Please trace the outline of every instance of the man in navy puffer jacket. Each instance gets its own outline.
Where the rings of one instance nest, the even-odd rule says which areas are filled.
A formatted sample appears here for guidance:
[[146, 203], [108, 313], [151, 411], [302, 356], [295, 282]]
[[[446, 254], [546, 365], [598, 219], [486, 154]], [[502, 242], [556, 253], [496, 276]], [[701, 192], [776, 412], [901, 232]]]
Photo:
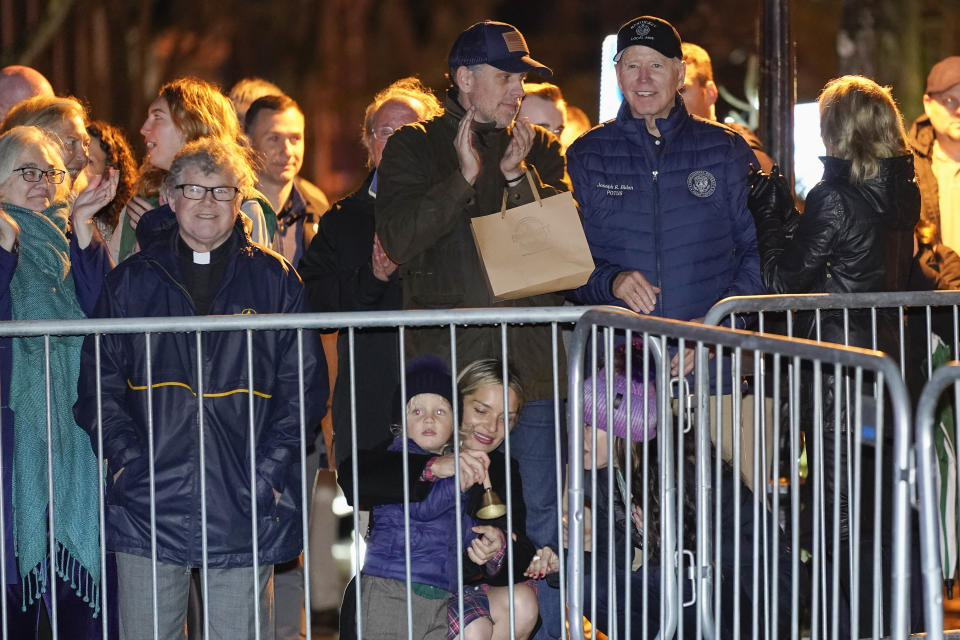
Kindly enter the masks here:
[[624, 100], [616, 118], [583, 135], [567, 152], [568, 167], [596, 268], [588, 283], [573, 293], [576, 301], [586, 304], [616, 304], [643, 313], [683, 320], [701, 319], [715, 302], [729, 296], [762, 293], [755, 227], [747, 205], [747, 173], [754, 154], [742, 138], [729, 128], [688, 114], [678, 92], [685, 78], [679, 34], [667, 21], [644, 15], [625, 24], [618, 33], [616, 74]]

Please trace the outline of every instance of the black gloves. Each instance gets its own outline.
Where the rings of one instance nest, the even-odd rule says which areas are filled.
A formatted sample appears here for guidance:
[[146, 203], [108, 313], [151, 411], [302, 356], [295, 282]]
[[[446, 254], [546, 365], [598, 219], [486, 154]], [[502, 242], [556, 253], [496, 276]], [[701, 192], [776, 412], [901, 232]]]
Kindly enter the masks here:
[[785, 220], [792, 210], [794, 205], [794, 199], [792, 191], [786, 179], [776, 164], [768, 175], [753, 167], [748, 177], [750, 190], [748, 198], [748, 206], [756, 221], [774, 216], [781, 221]]
[[774, 165], [770, 173], [766, 174], [753, 167], [748, 177], [749, 189], [748, 206], [754, 218], [757, 229], [758, 238], [769, 238], [771, 233], [781, 237], [792, 236], [799, 216], [794, 206], [794, 199], [792, 189], [777, 165]]

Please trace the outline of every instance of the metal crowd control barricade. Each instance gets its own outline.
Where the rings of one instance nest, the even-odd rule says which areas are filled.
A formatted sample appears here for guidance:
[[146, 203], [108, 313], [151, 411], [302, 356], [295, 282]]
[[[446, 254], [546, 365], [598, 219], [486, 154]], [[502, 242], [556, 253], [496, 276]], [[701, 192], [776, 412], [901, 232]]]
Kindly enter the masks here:
[[[898, 362], [912, 400], [919, 403], [920, 391], [934, 376], [935, 368], [951, 360], [960, 360], [960, 291], [906, 291], [853, 294], [810, 294], [732, 297], [719, 302], [707, 313], [706, 324], [726, 324], [735, 316], [752, 317], [752, 326], [762, 333], [772, 332], [850, 344], [851, 340], [850, 327], [856, 323], [871, 327], [867, 343], [861, 335], [859, 345], [884, 350]], [[953, 598], [960, 554], [960, 530], [958, 510], [955, 506], [956, 480], [956, 435], [948, 428], [940, 429], [937, 422], [935, 428], [939, 465], [935, 467], [938, 493], [937, 502], [942, 505], [930, 522], [923, 513], [920, 524], [921, 536], [939, 540], [939, 562], [942, 572], [940, 579], [948, 594]], [[822, 336], [821, 329], [828, 313], [836, 323], [838, 313], [845, 329], [842, 338]], [[878, 327], [885, 322], [888, 332], [885, 341], [878, 333]], [[809, 335], [801, 335], [800, 320], [805, 317], [803, 324]], [[889, 326], [894, 324], [896, 331], [891, 341]], [[934, 578], [924, 573], [924, 581]], [[958, 406], [955, 400], [951, 412]], [[932, 630], [929, 621], [925, 628]]]
[[[186, 333], [185, 339], [198, 346], [213, 332], [245, 332], [246, 370], [250, 380], [259, 375], [260, 367], [253, 343], [255, 332], [293, 330], [297, 335], [300, 376], [300, 457], [293, 462], [302, 470], [307, 468], [305, 437], [312, 425], [307, 425], [303, 413], [304, 390], [302, 341], [307, 332], [324, 329], [339, 329], [346, 334], [351, 358], [353, 354], [355, 330], [376, 327], [397, 328], [402, 339], [404, 331], [421, 327], [438, 327], [449, 331], [450, 356], [449, 363], [454, 374], [465, 362], [457, 360], [457, 335], [464, 327], [487, 326], [499, 330], [502, 340], [501, 358], [509, 366], [511, 349], [507, 341], [507, 327], [532, 324], [549, 326], [554, 367], [552, 401], [554, 409], [554, 436], [548, 446], [552, 446], [556, 463], [553, 473], [559, 479], [563, 474], [560, 452], [562, 440], [561, 416], [563, 381], [557, 373], [562, 347], [561, 326], [574, 323], [584, 310], [576, 307], [555, 308], [506, 308], [405, 312], [221, 316], [92, 320], [10, 322], [0, 323], [0, 338], [39, 337], [43, 339], [48, 358], [45, 373], [47, 384], [46, 395], [49, 404], [51, 383], [49, 352], [51, 336], [94, 336], [99, 371], [101, 337], [114, 334], [138, 334], [135, 339], [144, 341], [147, 352], [147, 383], [143, 390], [150, 398], [155, 393], [156, 379], [150, 379], [154, 368], [160, 367], [166, 354], [150, 351], [151, 338], [161, 334]], [[105, 465], [101, 454], [97, 461], [99, 512], [91, 516], [99, 521], [101, 560], [101, 592], [107, 593], [104, 499]], [[309, 484], [305, 474], [301, 472], [301, 528], [304, 541], [303, 565], [310, 567], [310, 552], [308, 525]], [[205, 637], [209, 635], [207, 561], [207, 522], [202, 516], [202, 533], [204, 557], [203, 576], [203, 621], [201, 629]], [[154, 591], [152, 620], [139, 621], [157, 632], [156, 577], [157, 573], [156, 528], [152, 528], [151, 566], [154, 583], [145, 587]], [[57, 598], [53, 597], [50, 613], [53, 638], [72, 637], [72, 631], [58, 624]], [[48, 515], [48, 542], [51, 555], [57, 552], [55, 539], [57, 526], [54, 510], [50, 509]], [[305, 570], [303, 580], [306, 628], [310, 630], [310, 572]], [[560, 508], [562, 484], [558, 482], [558, 493], [550, 499], [557, 504], [555, 523], [557, 533], [562, 527]], [[106, 621], [117, 604], [104, 597], [101, 602], [101, 620]], [[0, 554], [0, 575], [5, 581], [18, 567], [7, 566], [6, 555]], [[52, 480], [57, 470], [51, 462], [49, 416], [47, 428], [48, 455], [47, 477]], [[204, 394], [202, 376], [195, 394], [199, 417], [203, 414]], [[155, 512], [153, 459], [151, 455], [148, 473], [151, 491], [151, 512]], [[251, 470], [251, 521], [257, 523], [254, 477]], [[560, 603], [565, 599], [565, 559], [561, 553]], [[151, 413], [149, 421], [151, 432], [162, 427], [162, 417]], [[204, 426], [202, 416], [198, 425], [200, 447], [199, 456], [203, 457]], [[99, 424], [95, 441], [102, 446], [102, 416], [98, 397]], [[356, 416], [352, 423], [354, 472], [356, 467]], [[254, 437], [254, 415], [251, 410], [249, 424], [244, 426], [250, 438]], [[255, 391], [252, 385], [243, 391], [248, 397], [249, 406], [253, 407]], [[5, 590], [0, 590], [0, 610], [5, 612], [8, 604]], [[48, 562], [50, 586], [61, 578], [55, 575], [53, 564]], [[5, 614], [0, 627], [0, 638], [9, 638]], [[201, 514], [205, 514], [209, 498], [201, 489]], [[12, 541], [5, 539], [3, 524], [0, 520], [0, 543], [6, 548]], [[406, 557], [408, 598], [410, 593], [410, 558], [408, 550]], [[252, 447], [247, 469], [254, 470], [256, 460]], [[513, 567], [513, 553], [509, 551], [504, 561], [504, 566]], [[404, 532], [407, 549], [410, 545], [409, 520]], [[511, 631], [514, 625], [514, 609], [511, 601], [509, 620]], [[412, 614], [408, 606], [406, 622], [408, 629], [412, 628]], [[103, 638], [109, 637], [106, 622], [101, 625]], [[509, 457], [510, 437], [507, 429], [505, 448]], [[53, 483], [49, 484], [48, 499], [53, 502]], [[358, 636], [362, 637], [362, 622], [358, 613]], [[351, 395], [353, 405], [364, 400]], [[409, 495], [404, 496], [404, 507], [409, 508]], [[252, 546], [256, 564], [258, 543]], [[251, 581], [256, 585], [256, 572], [251, 571]], [[354, 510], [354, 527], [358, 527], [357, 514]], [[254, 610], [259, 618], [259, 598]], [[0, 469], [4, 475], [11, 473], [11, 469]], [[401, 340], [401, 364], [403, 360], [403, 340]], [[359, 606], [361, 597], [358, 589], [356, 599]], [[350, 389], [356, 385], [351, 374]], [[202, 371], [201, 364], [196, 362], [197, 372]], [[258, 625], [254, 635], [260, 638]], [[457, 500], [458, 515], [462, 506]], [[354, 473], [354, 494], [357, 487]], [[564, 615], [561, 607], [557, 617]], [[563, 618], [555, 621], [562, 626]], [[337, 357], [329, 352], [327, 358]], [[509, 508], [510, 497], [505, 496]], [[382, 390], [391, 395], [393, 390]], [[149, 446], [152, 455], [152, 437]]]
[[[641, 316], [621, 310], [590, 310], [579, 320], [570, 349], [568, 402], [569, 458], [567, 601], [571, 638], [585, 638], [582, 616], [611, 637], [756, 638], [908, 637], [910, 622], [909, 595], [910, 549], [909, 508], [910, 440], [908, 395], [896, 363], [880, 352]], [[620, 404], [646, 400], [620, 396], [609, 382], [592, 398], [583, 396], [584, 376], [596, 370], [599, 352], [609, 363], [609, 352], [640, 337], [647, 351], [641, 369], [654, 372], [657, 388], [657, 447], [643, 443], [639, 473], [646, 473], [649, 460], [660, 455], [660, 563], [652, 563], [645, 550], [624, 549], [634, 562], [607, 567], [606, 617], [596, 612], [604, 605], [585, 595], [588, 588], [596, 594], [597, 560], [584, 560], [584, 495], [597, 496], [597, 481], [583, 472], [585, 444], [597, 444], [583, 431], [586, 404], [606, 402], [608, 415]], [[756, 432], [748, 463], [724, 451], [724, 439], [731, 438], [736, 452], [746, 431]], [[681, 369], [694, 357], [691, 394], [669, 378], [673, 358]], [[648, 533], [647, 502], [631, 502], [629, 488], [619, 494]], [[723, 429], [724, 402], [729, 402], [727, 419], [739, 427]], [[756, 378], [752, 390], [740, 383], [749, 371]], [[754, 491], [748, 488], [744, 470], [752, 466]], [[807, 463], [802, 458], [801, 433], [806, 434]], [[634, 466], [625, 464], [628, 488]], [[658, 602], [659, 610], [648, 610], [648, 601]]]

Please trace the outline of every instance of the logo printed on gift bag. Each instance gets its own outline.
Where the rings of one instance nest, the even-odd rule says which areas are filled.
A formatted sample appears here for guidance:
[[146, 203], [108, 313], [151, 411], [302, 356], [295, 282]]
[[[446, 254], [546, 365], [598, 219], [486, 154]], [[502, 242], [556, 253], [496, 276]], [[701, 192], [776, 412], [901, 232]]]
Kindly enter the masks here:
[[550, 245], [550, 241], [549, 226], [543, 223], [540, 219], [533, 217], [524, 217], [517, 224], [515, 231], [512, 235], [512, 239], [514, 243], [520, 250], [523, 255], [530, 255], [548, 249]]

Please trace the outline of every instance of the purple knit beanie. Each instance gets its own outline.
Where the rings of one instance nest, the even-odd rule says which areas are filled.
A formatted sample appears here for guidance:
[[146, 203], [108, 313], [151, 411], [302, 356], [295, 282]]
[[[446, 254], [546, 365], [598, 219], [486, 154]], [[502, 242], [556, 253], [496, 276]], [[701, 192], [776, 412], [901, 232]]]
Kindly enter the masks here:
[[[631, 407], [629, 440], [637, 442], [656, 437], [657, 412], [656, 407], [656, 390], [652, 381], [643, 382], [637, 379], [643, 375], [642, 363], [637, 362], [636, 351], [638, 347], [642, 351], [642, 344], [638, 346], [639, 340], [634, 340], [634, 363], [631, 374], [634, 379], [630, 381]], [[607, 413], [607, 370], [602, 366], [595, 375], [585, 381], [583, 393], [584, 401], [584, 423], [609, 432]], [[615, 370], [612, 389], [613, 425], [612, 434], [627, 439], [627, 380], [624, 369], [617, 360], [621, 360], [626, 345], [622, 345], [617, 350], [620, 354], [615, 354]], [[596, 416], [594, 416], [594, 398], [593, 389], [597, 380], [596, 403]], [[648, 413], [644, 416], [644, 404]]]

